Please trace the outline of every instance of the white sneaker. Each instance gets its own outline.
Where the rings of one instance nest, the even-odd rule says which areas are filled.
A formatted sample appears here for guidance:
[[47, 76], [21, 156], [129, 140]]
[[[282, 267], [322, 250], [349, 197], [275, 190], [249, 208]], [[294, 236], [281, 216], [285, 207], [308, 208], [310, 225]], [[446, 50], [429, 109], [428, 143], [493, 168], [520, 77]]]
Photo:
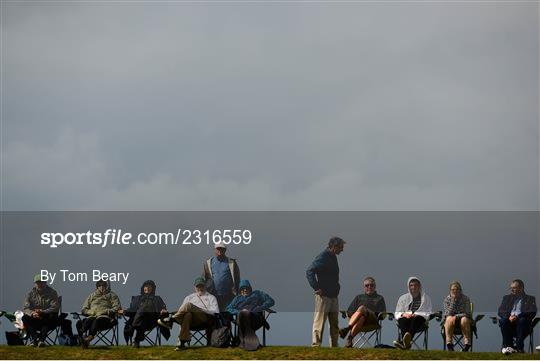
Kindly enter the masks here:
[[516, 353], [519, 351], [517, 350], [516, 349], [512, 347], [508, 347], [509, 352], [512, 353]]
[[503, 353], [501, 354], [507, 355], [511, 354], [511, 352], [508, 347], [504, 347], [505, 348], [502, 348], [501, 352]]
[[536, 351], [540, 351], [540, 346], [537, 346], [536, 349]]

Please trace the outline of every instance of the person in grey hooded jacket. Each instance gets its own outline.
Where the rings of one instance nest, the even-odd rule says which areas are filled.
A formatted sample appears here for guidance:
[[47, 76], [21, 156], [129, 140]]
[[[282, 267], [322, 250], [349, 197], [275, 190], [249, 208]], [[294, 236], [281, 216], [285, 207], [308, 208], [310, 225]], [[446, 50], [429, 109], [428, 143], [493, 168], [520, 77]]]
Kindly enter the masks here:
[[398, 323], [398, 326], [402, 335], [402, 340], [398, 340], [394, 341], [394, 345], [398, 348], [403, 349], [410, 349], [414, 334], [423, 330], [426, 322], [429, 318], [432, 311], [432, 303], [430, 297], [424, 291], [420, 280], [417, 276], [412, 276], [407, 280], [408, 293], [401, 296], [398, 300], [394, 316]]

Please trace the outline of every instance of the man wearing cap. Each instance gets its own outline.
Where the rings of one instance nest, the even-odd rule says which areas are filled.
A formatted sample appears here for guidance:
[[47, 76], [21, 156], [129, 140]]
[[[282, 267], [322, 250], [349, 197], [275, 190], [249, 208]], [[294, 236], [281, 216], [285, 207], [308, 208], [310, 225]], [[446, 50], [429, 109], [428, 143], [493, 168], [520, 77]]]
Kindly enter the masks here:
[[203, 266], [203, 273], [202, 277], [206, 280], [206, 288], [208, 292], [216, 296], [220, 311], [224, 312], [227, 306], [238, 292], [238, 286], [240, 279], [240, 273], [239, 268], [235, 259], [229, 258], [225, 255], [227, 248], [224, 243], [217, 243], [214, 247], [214, 256], [207, 260], [206, 261]]
[[218, 303], [216, 297], [206, 291], [205, 286], [206, 282], [204, 278], [199, 277], [194, 281], [195, 292], [187, 296], [183, 301], [181, 306], [175, 314], [168, 318], [158, 320], [158, 325], [172, 329], [172, 321], [177, 322], [182, 327], [178, 338], [179, 340], [176, 350], [184, 349], [186, 344], [189, 345], [191, 338], [190, 327], [202, 328], [206, 328], [208, 336], [211, 332], [211, 329], [214, 323], [214, 316], [219, 313]]
[[315, 296], [315, 308], [312, 332], [312, 347], [321, 347], [324, 325], [328, 318], [330, 329], [330, 347], [338, 347], [339, 326], [338, 319], [339, 308], [338, 299], [338, 295], [340, 290], [339, 277], [339, 267], [337, 257], [343, 250], [346, 242], [342, 239], [338, 237], [333, 237], [328, 241], [328, 246], [324, 251], [319, 254], [308, 268], [306, 274], [309, 284], [313, 288]]
[[45, 341], [48, 331], [56, 327], [58, 323], [58, 314], [60, 306], [57, 292], [46, 283], [42, 278], [40, 274], [34, 275], [34, 286], [30, 292], [26, 295], [23, 308], [24, 315], [22, 319], [28, 333], [33, 341], [32, 346], [45, 347]]

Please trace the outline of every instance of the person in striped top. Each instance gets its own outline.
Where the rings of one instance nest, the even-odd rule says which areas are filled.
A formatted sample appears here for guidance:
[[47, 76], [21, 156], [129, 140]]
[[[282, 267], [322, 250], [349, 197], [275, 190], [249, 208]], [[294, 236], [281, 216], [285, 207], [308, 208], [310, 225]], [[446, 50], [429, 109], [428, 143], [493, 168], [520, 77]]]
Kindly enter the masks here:
[[463, 351], [468, 352], [471, 347], [471, 330], [472, 314], [470, 298], [463, 294], [461, 284], [455, 280], [449, 285], [450, 293], [444, 300], [444, 315], [445, 319], [444, 323], [444, 327], [446, 339], [446, 346], [449, 351], [454, 351], [453, 339], [454, 331], [456, 327], [460, 328], [464, 338], [464, 346]]

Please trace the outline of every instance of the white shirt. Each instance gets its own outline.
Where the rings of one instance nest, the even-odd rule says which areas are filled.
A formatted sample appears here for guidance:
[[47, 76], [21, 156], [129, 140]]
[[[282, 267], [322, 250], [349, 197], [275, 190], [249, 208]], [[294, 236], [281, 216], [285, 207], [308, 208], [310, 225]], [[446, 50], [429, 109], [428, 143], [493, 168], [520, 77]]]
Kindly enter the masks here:
[[218, 304], [216, 297], [209, 293], [205, 292], [199, 296], [196, 292], [186, 296], [183, 302], [182, 306], [188, 303], [190, 303], [202, 309], [206, 313], [211, 314], [215, 314], [219, 313], [219, 309]]

